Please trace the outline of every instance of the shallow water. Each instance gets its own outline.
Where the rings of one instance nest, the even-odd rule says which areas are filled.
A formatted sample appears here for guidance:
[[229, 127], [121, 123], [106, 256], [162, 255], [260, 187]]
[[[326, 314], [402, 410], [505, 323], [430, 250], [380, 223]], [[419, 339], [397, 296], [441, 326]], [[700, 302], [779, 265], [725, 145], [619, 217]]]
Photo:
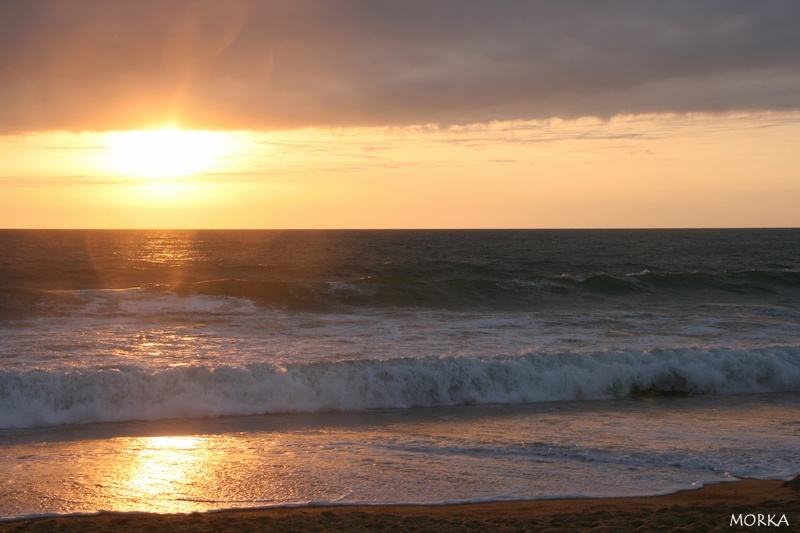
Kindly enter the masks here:
[[592, 497], [660, 494], [743, 477], [788, 478], [797, 472], [800, 461], [798, 449], [800, 395], [793, 393], [712, 397], [658, 398], [596, 402], [555, 402], [509, 406], [460, 407], [282, 415], [70, 426], [0, 431], [0, 463], [7, 476], [0, 495], [0, 513], [6, 517], [48, 513], [94, 512], [100, 510], [172, 512], [202, 511], [225, 508], [317, 503], [427, 503], [588, 496]]

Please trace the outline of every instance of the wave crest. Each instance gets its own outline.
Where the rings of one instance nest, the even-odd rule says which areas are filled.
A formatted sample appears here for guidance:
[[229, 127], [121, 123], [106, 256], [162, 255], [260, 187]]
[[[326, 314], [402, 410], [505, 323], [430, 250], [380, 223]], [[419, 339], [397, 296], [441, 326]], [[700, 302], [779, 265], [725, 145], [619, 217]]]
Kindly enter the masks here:
[[792, 391], [800, 391], [800, 349], [792, 346], [757, 350], [707, 350], [691, 349], [647, 351], [603, 352], [590, 355], [573, 353], [551, 354], [532, 353], [517, 357], [472, 358], [456, 357], [326, 361], [279, 366], [267, 363], [213, 368], [194, 366], [166, 368], [154, 372], [137, 366], [122, 366], [80, 371], [8, 371], [0, 373], [0, 428], [17, 428], [98, 422], [229, 416], [273, 413], [422, 407], [476, 404], [508, 404], [563, 400], [606, 399], [639, 395], [643, 393], [716, 394]]

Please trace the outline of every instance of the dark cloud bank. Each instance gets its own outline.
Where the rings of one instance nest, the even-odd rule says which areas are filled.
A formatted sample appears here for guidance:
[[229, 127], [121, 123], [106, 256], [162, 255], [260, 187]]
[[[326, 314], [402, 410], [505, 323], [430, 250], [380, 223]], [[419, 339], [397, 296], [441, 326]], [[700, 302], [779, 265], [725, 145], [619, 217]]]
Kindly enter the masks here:
[[121, 129], [174, 118], [194, 127], [277, 129], [310, 126], [351, 126], [470, 123], [501, 120], [659, 112], [800, 109], [800, 1], [619, 1], [319, 0], [193, 2], [160, 0], [71, 1], [7, 0], [0, 4], [0, 133], [55, 129]]

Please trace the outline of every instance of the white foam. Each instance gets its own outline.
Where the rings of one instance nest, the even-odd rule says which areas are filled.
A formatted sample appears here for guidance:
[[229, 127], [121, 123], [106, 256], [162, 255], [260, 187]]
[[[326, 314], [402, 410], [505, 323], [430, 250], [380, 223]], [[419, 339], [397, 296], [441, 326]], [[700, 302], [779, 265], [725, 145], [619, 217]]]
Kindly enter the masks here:
[[0, 372], [0, 428], [18, 428], [81, 423], [174, 418], [196, 418], [267, 413], [441, 406], [496, 403], [507, 404], [561, 400], [605, 399], [640, 391], [684, 392], [690, 394], [721, 394], [800, 390], [800, 350], [794, 346], [755, 350], [695, 349], [546, 354], [532, 353], [517, 357], [442, 357], [328, 361], [285, 364], [257, 363], [239, 366], [189, 366], [154, 369], [131, 365], [87, 369], [6, 371]]

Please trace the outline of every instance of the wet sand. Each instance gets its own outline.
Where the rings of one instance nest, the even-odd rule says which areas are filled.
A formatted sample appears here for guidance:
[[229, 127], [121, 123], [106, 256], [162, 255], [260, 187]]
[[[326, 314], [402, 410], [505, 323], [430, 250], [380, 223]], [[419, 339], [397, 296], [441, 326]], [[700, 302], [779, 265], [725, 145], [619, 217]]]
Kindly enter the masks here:
[[[653, 497], [545, 500], [433, 506], [342, 506], [277, 508], [196, 513], [179, 515], [102, 513], [98, 515], [49, 517], [0, 522], [0, 532], [268, 532], [383, 531], [427, 531], [439, 533], [479, 531], [546, 531], [550, 532], [599, 531], [685, 531], [697, 532], [742, 530], [791, 531], [800, 529], [800, 475], [790, 482], [753, 480], [711, 485], [698, 490]], [[755, 521], [753, 528], [732, 524], [732, 516], [740, 516], [746, 526]], [[758, 515], [763, 515], [761, 519], [768, 527], [758, 527]]]

